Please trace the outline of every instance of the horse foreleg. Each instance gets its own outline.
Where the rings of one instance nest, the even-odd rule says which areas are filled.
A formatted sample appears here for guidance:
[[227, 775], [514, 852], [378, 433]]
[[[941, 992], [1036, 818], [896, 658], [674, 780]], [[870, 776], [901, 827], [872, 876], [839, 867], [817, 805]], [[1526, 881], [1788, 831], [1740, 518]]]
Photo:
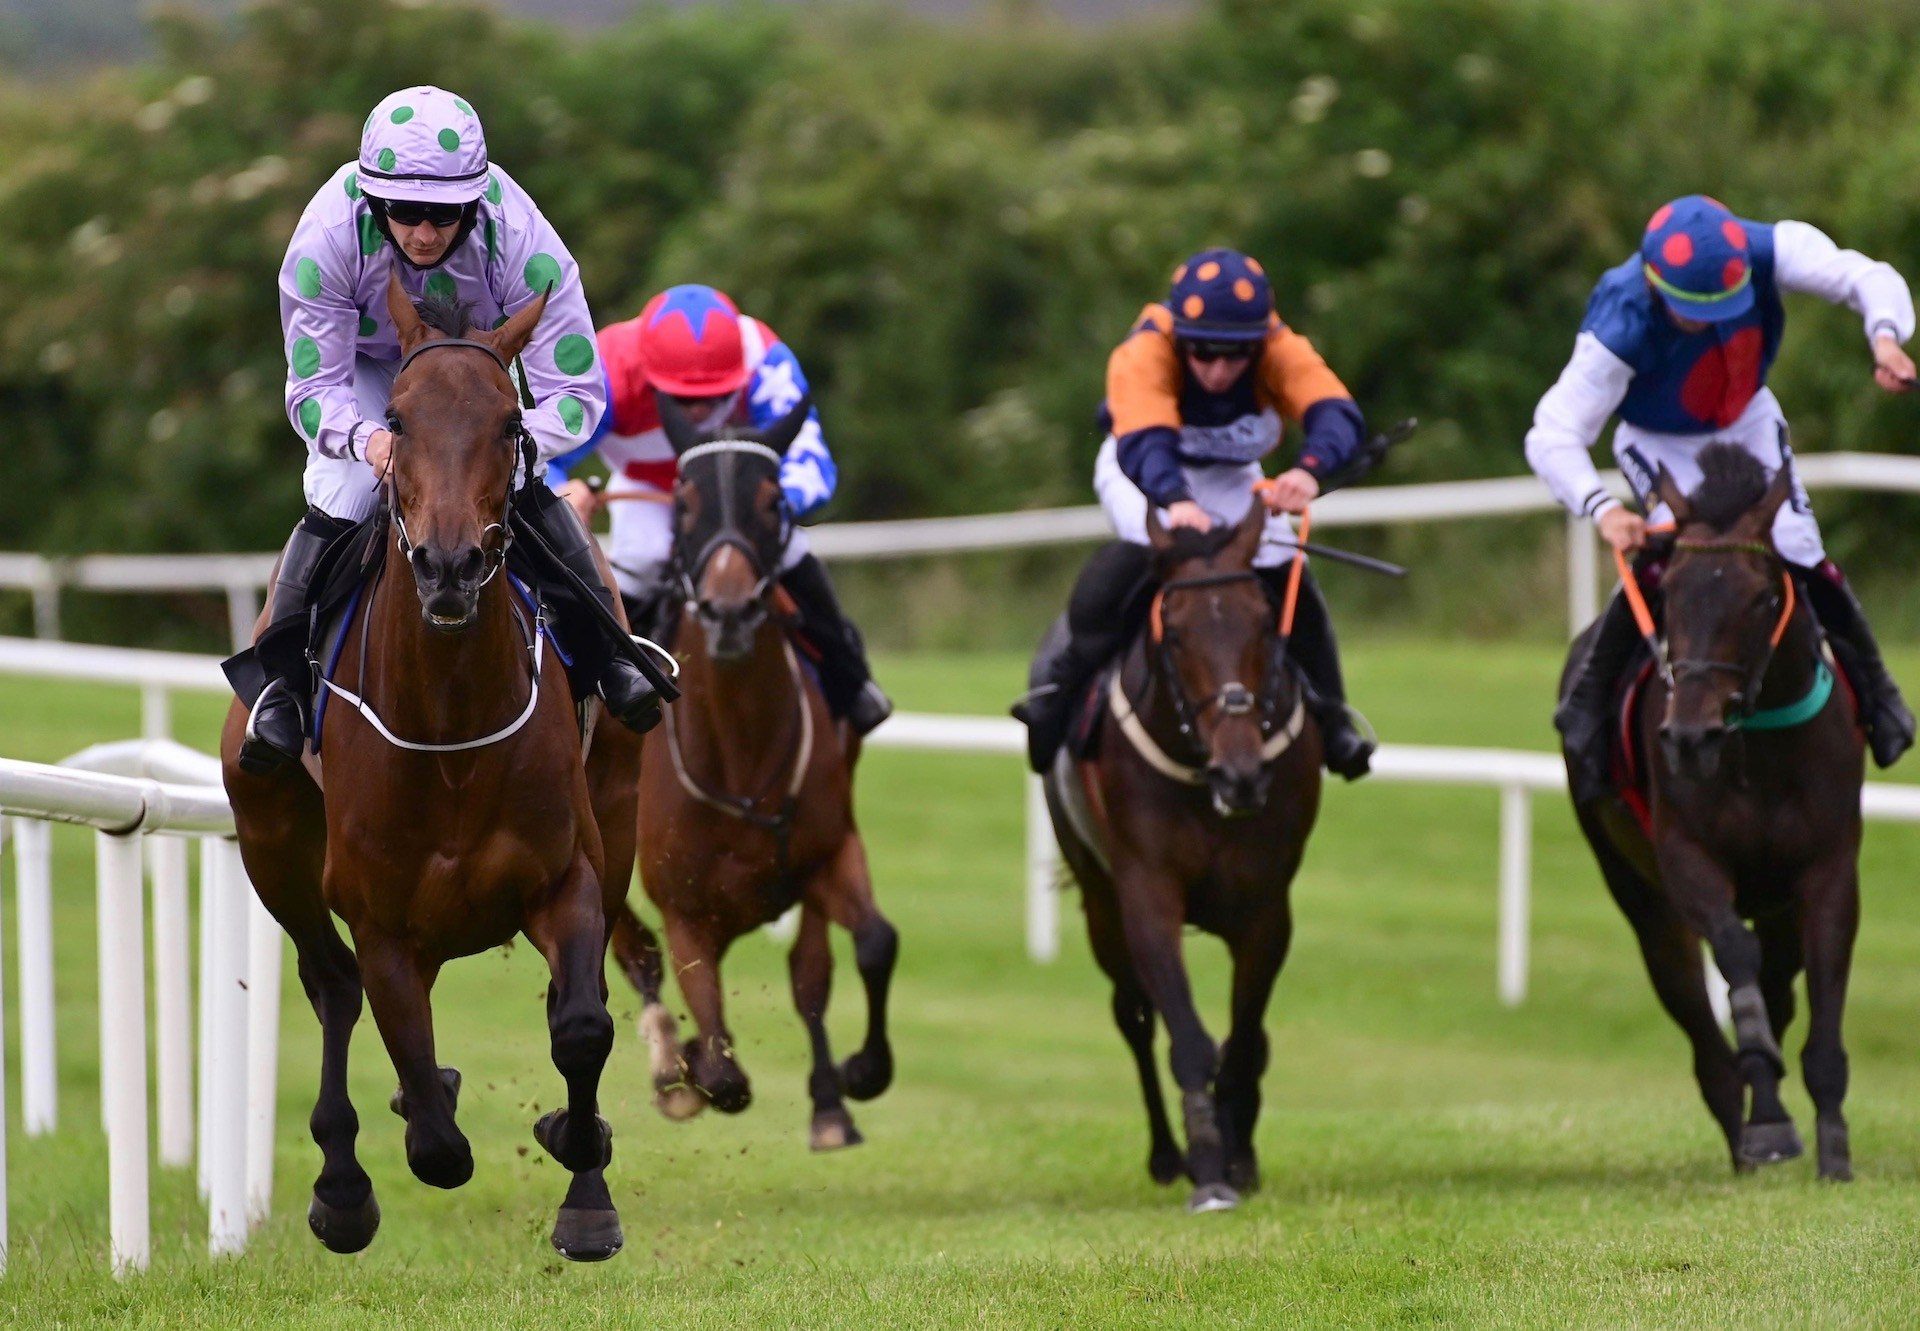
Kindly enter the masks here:
[[1119, 921], [1110, 883], [1103, 889], [1088, 886], [1082, 893], [1094, 958], [1113, 983], [1111, 1009], [1113, 1018], [1135, 1061], [1148, 1119], [1150, 1138], [1149, 1173], [1157, 1184], [1170, 1184], [1186, 1170], [1186, 1161], [1172, 1133], [1153, 1053], [1155, 1015], [1150, 1001], [1140, 985]]
[[734, 1053], [732, 1038], [725, 1025], [718, 967], [722, 950], [706, 925], [698, 925], [671, 913], [666, 918], [666, 927], [676, 978], [698, 1033], [684, 1048], [682, 1056], [696, 1089], [719, 1111], [730, 1114], [744, 1111], [751, 1104], [751, 1086]]
[[1263, 1022], [1275, 982], [1284, 963], [1290, 943], [1292, 921], [1283, 886], [1268, 909], [1232, 940], [1233, 972], [1231, 994], [1231, 1025], [1221, 1053], [1215, 1096], [1228, 1156], [1228, 1180], [1235, 1189], [1247, 1193], [1259, 1187], [1259, 1174], [1253, 1136], [1261, 1106], [1260, 1082], [1268, 1065], [1269, 1046]]
[[604, 964], [607, 930], [599, 881], [584, 859], [576, 859], [550, 898], [531, 913], [524, 924], [526, 935], [548, 962], [551, 979], [546, 997], [552, 1060], [566, 1082], [567, 1106], [544, 1115], [534, 1127], [538, 1142], [574, 1175], [551, 1236], [552, 1245], [570, 1260], [595, 1261], [610, 1257], [624, 1245], [623, 1233], [603, 1172], [611, 1158], [611, 1130], [598, 1110], [598, 1087], [613, 1045], [614, 1025], [607, 1009]]
[[853, 935], [856, 964], [867, 998], [867, 1027], [863, 1045], [840, 1067], [840, 1080], [847, 1096], [860, 1101], [874, 1099], [887, 1089], [893, 1077], [893, 1061], [887, 1029], [887, 1003], [891, 979], [898, 953], [898, 933], [879, 911], [875, 902], [863, 844], [856, 832], [850, 832], [825, 873], [818, 897], [831, 919]]
[[409, 1166], [417, 1178], [432, 1186], [451, 1189], [466, 1183], [474, 1173], [471, 1146], [454, 1121], [459, 1074], [436, 1063], [430, 992], [438, 967], [421, 959], [401, 942], [382, 936], [356, 937], [362, 981], [367, 999], [401, 1084], [393, 1105], [406, 1121], [405, 1143]]
[[665, 1117], [677, 1120], [689, 1118], [707, 1106], [705, 1099], [688, 1083], [680, 1049], [677, 1022], [662, 1000], [665, 956], [656, 936], [628, 905], [622, 904], [612, 915], [611, 946], [616, 965], [643, 1000], [637, 1028], [648, 1053], [655, 1105]]
[[812, 1108], [809, 1135], [810, 1148], [817, 1152], [859, 1145], [863, 1140], [844, 1104], [840, 1074], [833, 1061], [825, 1022], [833, 965], [826, 915], [811, 897], [802, 903], [798, 930], [788, 960], [793, 1001], [809, 1037], [811, 1064], [808, 1087]]
[[1239, 1196], [1226, 1180], [1226, 1153], [1212, 1094], [1217, 1052], [1196, 1011], [1182, 957], [1181, 932], [1183, 920], [1182, 892], [1172, 881], [1117, 864], [1116, 885], [1126, 945], [1139, 978], [1169, 1031], [1171, 1072], [1180, 1092], [1187, 1139], [1189, 1173], [1195, 1185], [1187, 1206], [1191, 1212], [1225, 1210], [1238, 1204]]
[[1819, 1177], [1838, 1182], [1852, 1179], [1849, 1135], [1842, 1108], [1849, 1077], [1848, 1059], [1842, 1040], [1842, 1015], [1858, 921], [1859, 897], [1857, 866], [1850, 850], [1845, 862], [1813, 876], [1803, 886], [1801, 928], [1806, 969], [1810, 1032], [1802, 1054], [1802, 1073], [1816, 1108]]
[[360, 1124], [348, 1090], [347, 1075], [351, 1037], [362, 1011], [363, 997], [358, 962], [325, 915], [316, 929], [303, 929], [295, 938], [300, 980], [322, 1026], [322, 1054], [319, 1092], [310, 1120], [310, 1134], [323, 1153], [323, 1166], [315, 1182], [308, 1217], [310, 1229], [331, 1252], [348, 1253], [361, 1251], [372, 1241], [381, 1219], [371, 1180], [358, 1161], [355, 1148]]
[[1751, 1166], [1773, 1163], [1797, 1157], [1804, 1149], [1777, 1091], [1786, 1067], [1761, 988], [1762, 950], [1758, 938], [1741, 920], [1735, 908], [1735, 887], [1729, 876], [1708, 854], [1674, 833], [1660, 837], [1657, 851], [1662, 878], [1672, 888], [1684, 918], [1693, 930], [1707, 939], [1717, 966], [1729, 985], [1739, 1073], [1750, 1094], [1749, 1114], [1735, 1148], [1736, 1164]]

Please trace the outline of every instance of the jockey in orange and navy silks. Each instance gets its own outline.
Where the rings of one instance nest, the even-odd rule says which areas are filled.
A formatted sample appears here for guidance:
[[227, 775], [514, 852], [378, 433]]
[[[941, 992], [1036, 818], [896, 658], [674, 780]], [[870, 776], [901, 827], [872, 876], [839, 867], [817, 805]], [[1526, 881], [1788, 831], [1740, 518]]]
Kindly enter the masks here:
[[[1717, 200], [1693, 194], [1661, 206], [1646, 224], [1638, 253], [1604, 274], [1593, 292], [1568, 367], [1541, 400], [1525, 443], [1527, 460], [1568, 510], [1592, 518], [1609, 544], [1629, 554], [1643, 546], [1647, 523], [1670, 519], [1653, 492], [1661, 468], [1687, 491], [1700, 481], [1699, 452], [1710, 443], [1732, 443], [1757, 458], [1770, 472], [1794, 467], [1786, 419], [1766, 381], [1785, 332], [1784, 293], [1803, 291], [1860, 314], [1879, 384], [1890, 392], [1911, 389], [1915, 369], [1901, 346], [1915, 331], [1915, 311], [1907, 283], [1891, 266], [1839, 247], [1819, 229], [1801, 221], [1758, 222], [1737, 217]], [[1857, 687], [1876, 762], [1888, 766], [1913, 742], [1914, 722], [1884, 664], [1865, 615], [1836, 565], [1827, 558], [1807, 494], [1796, 478], [1792, 500], [1780, 509], [1772, 532], [1775, 547], [1796, 573]], [[1606, 714], [1615, 677], [1640, 640], [1623, 598], [1616, 596], [1575, 669], [1555, 719], [1573, 756], [1575, 799], [1594, 798], [1606, 788]], [[1610, 417], [1618, 416], [1613, 452], [1648, 516], [1630, 511], [1604, 489], [1589, 454]]]
[[[1042, 771], [1065, 734], [1067, 708], [1088, 679], [1126, 642], [1149, 574], [1146, 521], [1149, 507], [1159, 510], [1164, 526], [1203, 528], [1239, 521], [1256, 501], [1269, 508], [1265, 537], [1253, 564], [1277, 586], [1294, 557], [1290, 513], [1301, 511], [1319, 491], [1320, 479], [1341, 470], [1362, 444], [1365, 422], [1350, 394], [1307, 339], [1277, 317], [1269, 280], [1257, 261], [1231, 250], [1210, 248], [1176, 269], [1166, 302], [1149, 304], [1109, 360], [1101, 424], [1108, 434], [1096, 461], [1094, 486], [1119, 541], [1095, 553], [1075, 586], [1069, 609], [1070, 642], [1049, 667], [1050, 680], [1028, 695], [1016, 713], [1029, 725], [1030, 761]], [[1304, 577], [1291, 647], [1307, 676], [1331, 769], [1351, 779], [1365, 773], [1373, 747], [1347, 709], [1337, 651], [1326, 607], [1310, 577]], [[1256, 493], [1263, 458], [1279, 449], [1286, 422], [1298, 424], [1303, 438], [1297, 462]]]
[[[291, 429], [305, 446], [306, 514], [284, 548], [269, 601], [269, 618], [281, 631], [261, 636], [262, 650], [235, 666], [236, 686], [252, 707], [239, 761], [250, 771], [268, 771], [298, 759], [308, 734], [311, 678], [289, 619], [303, 619], [311, 579], [329, 542], [377, 510], [395, 439], [388, 418], [389, 396], [402, 359], [386, 295], [393, 279], [441, 325], [465, 323], [484, 331], [542, 298], [543, 314], [516, 366], [529, 404], [520, 419], [538, 459], [555, 456], [591, 434], [604, 411], [605, 395], [579, 270], [556, 230], [517, 182], [490, 158], [480, 119], [471, 104], [444, 89], [422, 85], [389, 94], [367, 116], [356, 160], [342, 164], [309, 200], [288, 245], [278, 283], [288, 369], [285, 398]], [[542, 570], [541, 592], [574, 657], [571, 676], [579, 687], [597, 689], [614, 715], [638, 731], [660, 719], [660, 700], [605, 624], [559, 570]], [[612, 611], [614, 593], [601, 582], [590, 538], [568, 510], [537, 485], [525, 488], [520, 508], [561, 562]]]
[[[672, 588], [666, 578], [673, 542], [671, 498], [678, 473], [677, 459], [661, 425], [657, 395], [670, 394], [693, 423], [711, 432], [726, 424], [761, 429], [781, 419], [809, 395], [809, 384], [795, 353], [764, 322], [741, 314], [729, 296], [709, 286], [686, 283], [654, 295], [635, 318], [601, 328], [598, 338], [607, 383], [608, 413], [588, 443], [554, 460], [548, 479], [585, 517], [604, 505], [611, 513], [610, 556], [638, 631], [656, 624]], [[830, 706], [864, 735], [887, 717], [892, 705], [872, 679], [860, 635], [841, 609], [823, 565], [808, 550], [806, 533], [795, 526], [782, 559], [778, 577], [798, 605], [807, 635], [820, 650], [822, 682]], [[783, 459], [780, 486], [795, 520], [813, 516], [833, 497], [838, 474], [814, 407]], [[596, 451], [612, 473], [603, 496], [566, 477], [568, 468]]]

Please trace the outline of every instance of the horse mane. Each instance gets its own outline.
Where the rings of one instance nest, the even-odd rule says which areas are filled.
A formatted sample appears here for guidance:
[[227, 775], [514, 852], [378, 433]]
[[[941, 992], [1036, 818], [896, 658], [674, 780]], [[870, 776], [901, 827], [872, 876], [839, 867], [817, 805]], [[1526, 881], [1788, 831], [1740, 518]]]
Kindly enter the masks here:
[[1217, 523], [1206, 531], [1188, 527], [1168, 528], [1167, 533], [1169, 544], [1163, 549], [1162, 558], [1170, 563], [1182, 563], [1190, 560], [1209, 559], [1221, 552], [1236, 536], [1239, 524]]
[[474, 303], [459, 301], [455, 295], [430, 292], [414, 303], [421, 320], [430, 327], [454, 337], [461, 337], [472, 331]]
[[1705, 523], [1717, 532], [1726, 532], [1743, 516], [1758, 505], [1767, 492], [1771, 479], [1764, 465], [1751, 454], [1731, 443], [1713, 443], [1704, 448], [1699, 456], [1703, 480], [1687, 498], [1693, 520]]

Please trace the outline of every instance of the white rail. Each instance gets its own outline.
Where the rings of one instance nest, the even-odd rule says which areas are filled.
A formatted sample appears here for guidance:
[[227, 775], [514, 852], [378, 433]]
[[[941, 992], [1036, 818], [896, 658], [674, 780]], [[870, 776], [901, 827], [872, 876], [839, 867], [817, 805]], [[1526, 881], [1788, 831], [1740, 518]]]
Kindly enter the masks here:
[[[146, 970], [141, 840], [145, 834], [153, 882], [154, 1039], [161, 1165], [184, 1166], [193, 1161], [194, 1126], [189, 977], [186, 840], [189, 835], [201, 846], [203, 939], [213, 939], [202, 967], [200, 1034], [210, 1074], [202, 1077], [199, 1152], [209, 1207], [209, 1249], [216, 1254], [238, 1251], [270, 1198], [281, 947], [280, 929], [252, 897], [233, 841], [233, 818], [219, 785], [188, 785], [154, 779], [153, 771], [204, 778], [211, 760], [174, 744], [155, 748], [101, 745], [75, 756], [79, 766], [118, 768], [124, 775], [0, 759], [0, 812], [14, 844], [19, 934], [23, 1129], [30, 1138], [51, 1132], [57, 1123], [50, 823], [65, 822], [94, 827], [99, 951], [101, 1102], [108, 1147], [110, 1257], [116, 1275], [145, 1269], [150, 1257]], [[0, 1151], [0, 1271], [6, 1252], [6, 1178], [4, 1153]]]
[[[275, 554], [85, 555], [68, 558], [0, 552], [0, 589], [25, 590], [33, 596], [36, 637], [55, 640], [60, 637], [60, 598], [64, 588], [108, 592], [224, 592], [228, 600], [230, 632], [236, 645], [249, 641], [263, 590], [270, 578]], [[825, 524], [809, 530], [814, 550], [834, 560], [864, 560], [1083, 543], [1105, 538], [1110, 530], [1099, 507], [1087, 506], [941, 518]], [[1526, 475], [1495, 479], [1369, 487], [1338, 492], [1314, 505], [1316, 528], [1472, 519], [1558, 511], [1558, 506], [1536, 477]], [[1920, 494], [1920, 458], [1846, 452], [1797, 456], [1794, 466], [1808, 487]], [[1568, 608], [1571, 633], [1586, 625], [1597, 609], [1595, 538], [1585, 518], [1567, 520]], [[1627, 494], [1619, 472], [1609, 471], [1602, 478], [1617, 494]]]

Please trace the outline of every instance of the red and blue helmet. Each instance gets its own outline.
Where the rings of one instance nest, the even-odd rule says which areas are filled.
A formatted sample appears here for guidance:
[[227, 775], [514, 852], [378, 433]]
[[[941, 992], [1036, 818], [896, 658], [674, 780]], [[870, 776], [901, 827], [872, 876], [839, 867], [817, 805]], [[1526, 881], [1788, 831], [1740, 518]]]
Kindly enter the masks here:
[[639, 316], [638, 351], [641, 369], [656, 390], [678, 397], [718, 397], [737, 391], [749, 378], [737, 307], [727, 295], [707, 285], [688, 284], [671, 287], [650, 299]]
[[1745, 225], [1718, 201], [1704, 195], [1690, 195], [1670, 202], [1656, 211], [1646, 226], [1640, 249], [1646, 279], [1675, 315], [1692, 321], [1719, 322], [1745, 315], [1754, 305], [1751, 248]]
[[1274, 310], [1272, 288], [1261, 266], [1252, 258], [1227, 248], [1212, 248], [1198, 252], [1174, 271], [1168, 301], [1177, 337], [1201, 341], [1257, 341], [1266, 338]]

